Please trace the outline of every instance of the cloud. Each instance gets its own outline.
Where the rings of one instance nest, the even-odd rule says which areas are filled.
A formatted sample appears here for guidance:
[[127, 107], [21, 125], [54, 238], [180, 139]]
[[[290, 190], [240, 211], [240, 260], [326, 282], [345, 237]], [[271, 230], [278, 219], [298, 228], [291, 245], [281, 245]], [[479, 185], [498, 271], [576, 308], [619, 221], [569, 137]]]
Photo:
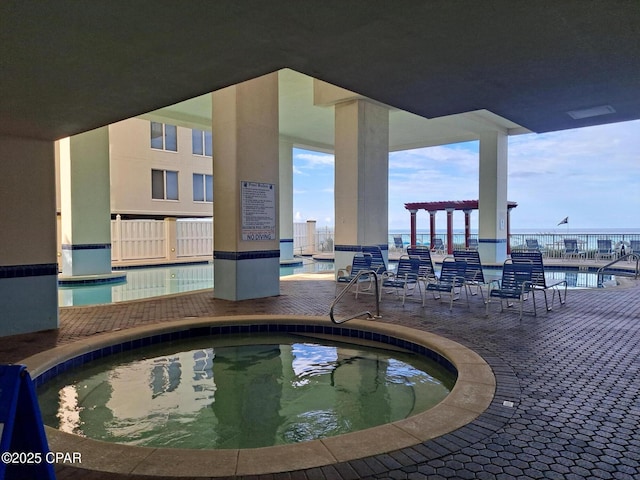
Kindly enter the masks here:
[[296, 149], [293, 159], [294, 167], [300, 171], [304, 169], [316, 169], [334, 165], [334, 155], [313, 152], [299, 153], [295, 153], [300, 151]]
[[[640, 210], [640, 121], [622, 123], [541, 134], [529, 134], [510, 137], [508, 142], [508, 199], [519, 203], [512, 213], [512, 229], [531, 228], [552, 231], [562, 218], [569, 215], [571, 228], [621, 228], [638, 227], [636, 212]], [[477, 199], [479, 195], [479, 142], [467, 143], [393, 152], [389, 156], [389, 223], [391, 231], [409, 230], [409, 214], [403, 206], [408, 202]], [[334, 160], [332, 155], [297, 150], [294, 156], [294, 168], [299, 172], [295, 178], [294, 208], [302, 222], [309, 218], [333, 219], [333, 188]], [[418, 228], [429, 229], [428, 213], [418, 212]], [[454, 216], [454, 228], [463, 228], [464, 215], [458, 211]], [[442, 211], [436, 218], [438, 229], [445, 228], [446, 215]], [[478, 226], [478, 212], [472, 212], [472, 229]]]

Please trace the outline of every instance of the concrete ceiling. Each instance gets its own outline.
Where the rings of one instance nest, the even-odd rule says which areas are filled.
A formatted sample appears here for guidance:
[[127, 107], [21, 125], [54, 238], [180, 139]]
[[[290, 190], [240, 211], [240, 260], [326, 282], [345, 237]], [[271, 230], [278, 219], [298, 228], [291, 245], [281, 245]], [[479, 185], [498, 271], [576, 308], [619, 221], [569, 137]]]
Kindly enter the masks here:
[[[479, 111], [463, 121], [472, 123], [479, 117], [501, 118], [532, 131], [543, 132], [640, 118], [640, 3], [636, 0], [543, 0], [532, 2], [505, 0], [468, 1], [366, 0], [296, 0], [136, 1], [82, 2], [61, 0], [48, 2], [0, 1], [0, 133], [54, 140], [167, 106], [255, 77], [285, 68], [337, 85], [398, 109], [430, 119], [449, 121], [457, 114]], [[608, 104], [616, 113], [576, 120], [566, 112]]]
[[[485, 111], [479, 111], [453, 115], [434, 119], [427, 119], [405, 111], [390, 108], [390, 151], [476, 140], [481, 132], [488, 129], [498, 129], [511, 135], [529, 132], [514, 123]], [[281, 138], [288, 139], [297, 146], [331, 152], [334, 147], [334, 107], [314, 106], [314, 79], [289, 69], [284, 69], [279, 72], [279, 126]], [[175, 124], [189, 128], [210, 129], [212, 111], [211, 94], [206, 94], [139, 116], [150, 120]]]

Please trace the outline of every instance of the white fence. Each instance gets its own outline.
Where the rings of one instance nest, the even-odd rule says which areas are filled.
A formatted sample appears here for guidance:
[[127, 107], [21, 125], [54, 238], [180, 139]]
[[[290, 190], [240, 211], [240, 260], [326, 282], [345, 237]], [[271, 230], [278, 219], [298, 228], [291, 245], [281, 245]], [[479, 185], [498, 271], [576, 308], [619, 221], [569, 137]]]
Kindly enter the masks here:
[[174, 260], [178, 258], [197, 257], [207, 257], [213, 255], [213, 220], [177, 220], [173, 218], [168, 218], [164, 220], [122, 220], [118, 218], [111, 221], [112, 262], [121, 262], [139, 260], [152, 260], [159, 259]]
[[213, 221], [178, 221], [176, 234], [177, 252], [177, 257], [188, 257], [212, 255], [213, 251]]

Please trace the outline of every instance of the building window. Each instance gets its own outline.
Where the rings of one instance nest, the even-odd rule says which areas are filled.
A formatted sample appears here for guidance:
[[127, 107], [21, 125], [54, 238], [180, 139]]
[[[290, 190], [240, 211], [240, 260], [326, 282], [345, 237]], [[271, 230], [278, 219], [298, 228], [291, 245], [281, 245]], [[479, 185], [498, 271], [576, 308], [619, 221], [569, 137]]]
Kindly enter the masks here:
[[152, 199], [167, 200], [179, 200], [178, 191], [178, 172], [175, 171], [159, 170], [152, 169]]
[[193, 174], [193, 200], [203, 202], [213, 202], [213, 179], [212, 175], [200, 174]]
[[204, 131], [195, 129], [192, 129], [192, 151], [194, 155], [200, 155], [212, 157], [212, 133], [208, 131]]
[[151, 122], [151, 148], [157, 149], [177, 152], [177, 127], [174, 125], [165, 124], [156, 122]]

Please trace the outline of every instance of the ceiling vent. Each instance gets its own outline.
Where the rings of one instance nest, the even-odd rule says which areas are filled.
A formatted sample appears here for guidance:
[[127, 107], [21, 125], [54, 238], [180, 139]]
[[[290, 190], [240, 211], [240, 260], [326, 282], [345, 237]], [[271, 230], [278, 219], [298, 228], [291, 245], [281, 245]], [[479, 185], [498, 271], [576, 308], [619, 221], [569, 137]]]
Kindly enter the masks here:
[[592, 107], [584, 109], [569, 111], [566, 113], [571, 117], [576, 120], [593, 117], [609, 114], [615, 113], [616, 111], [612, 106], [608, 105], [603, 105], [601, 106]]

